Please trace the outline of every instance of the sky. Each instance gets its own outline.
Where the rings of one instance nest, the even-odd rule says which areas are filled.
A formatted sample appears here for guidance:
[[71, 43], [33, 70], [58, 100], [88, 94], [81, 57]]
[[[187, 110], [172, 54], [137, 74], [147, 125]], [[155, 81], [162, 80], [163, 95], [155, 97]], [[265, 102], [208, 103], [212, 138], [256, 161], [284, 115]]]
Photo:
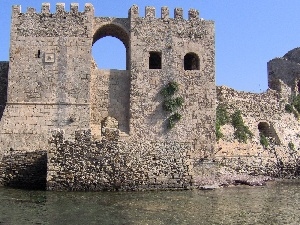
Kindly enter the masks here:
[[[173, 17], [173, 12], [175, 7], [183, 8], [184, 12], [184, 17], [187, 18], [188, 10], [192, 8], [199, 10], [202, 18], [215, 21], [216, 43], [215, 49], [216, 51], [216, 83], [218, 86], [223, 85], [242, 91], [247, 91], [259, 93], [264, 91], [268, 88], [267, 83], [267, 62], [276, 57], [281, 57], [290, 50], [300, 46], [300, 0], [88, 0], [58, 1], [46, 0], [42, 1], [36, 0], [0, 0], [0, 61], [8, 61], [9, 57], [10, 24], [11, 16], [11, 9], [12, 5], [21, 5], [22, 12], [26, 12], [27, 7], [33, 7], [40, 12], [42, 2], [49, 2], [51, 6], [51, 12], [55, 12], [55, 6], [57, 2], [65, 2], [67, 12], [71, 2], [78, 2], [80, 11], [84, 11], [84, 4], [88, 2], [93, 4], [95, 9], [95, 16], [105, 16], [126, 18], [128, 14], [128, 9], [134, 4], [139, 6], [140, 16], [144, 16], [145, 6], [154, 6], [156, 9], [156, 16], [160, 18], [160, 8], [163, 6], [168, 6], [170, 10], [170, 16]], [[125, 47], [117, 38], [106, 37], [96, 42], [92, 50], [99, 68], [121, 69], [125, 69]]]

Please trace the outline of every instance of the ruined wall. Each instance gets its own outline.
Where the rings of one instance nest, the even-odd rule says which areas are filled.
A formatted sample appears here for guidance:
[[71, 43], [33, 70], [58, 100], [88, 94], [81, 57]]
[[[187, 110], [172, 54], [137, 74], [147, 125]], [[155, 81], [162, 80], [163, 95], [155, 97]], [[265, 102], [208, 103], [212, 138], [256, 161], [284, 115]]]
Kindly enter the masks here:
[[[174, 10], [174, 18], [169, 18], [169, 9], [165, 7], [162, 8], [161, 18], [155, 18], [155, 9], [152, 7], [146, 7], [146, 13], [145, 17], [139, 17], [138, 6], [133, 6], [129, 12], [131, 27], [131, 32], [130, 36], [131, 44], [131, 89], [130, 98], [131, 102], [130, 111], [130, 134], [132, 139], [149, 141], [153, 140], [166, 141], [194, 141], [197, 149], [204, 152], [211, 152], [214, 146], [215, 138], [214, 130], [215, 120], [215, 77], [214, 60], [215, 56], [214, 51], [214, 22], [199, 19], [199, 12], [195, 10], [189, 10], [189, 20], [183, 20], [183, 10], [178, 8]], [[169, 115], [162, 110], [162, 97], [160, 94], [161, 89], [170, 81], [175, 81], [181, 86], [178, 95], [182, 96], [184, 100], [184, 105], [180, 111], [182, 118], [171, 131], [166, 129], [166, 121]], [[200, 66], [199, 70], [184, 70], [184, 56], [191, 52], [195, 53], [199, 58]], [[149, 52], [158, 52], [161, 56], [161, 69], [149, 69]]]
[[128, 135], [129, 131], [129, 126], [130, 88], [130, 71], [112, 70], [100, 70], [96, 69], [92, 72], [91, 85], [91, 120], [92, 134], [99, 139], [101, 138], [101, 123], [107, 116], [113, 117], [118, 120], [119, 124], [119, 130], [124, 133]]
[[[285, 105], [289, 102], [281, 97], [281, 93], [270, 89], [263, 93], [259, 94], [244, 92], [240, 92], [233, 89], [222, 86], [217, 88], [217, 96], [218, 104], [223, 104], [231, 115], [236, 109], [241, 111], [244, 122], [253, 134], [253, 138], [245, 143], [240, 143], [235, 139], [233, 126], [229, 123], [221, 127], [221, 131], [225, 136], [217, 142], [215, 158], [223, 164], [229, 166], [240, 172], [277, 176], [280, 172], [286, 173], [290, 168], [292, 174], [297, 168], [300, 152], [299, 153], [300, 145], [299, 137], [300, 131], [298, 119], [291, 113], [285, 112]], [[258, 125], [262, 122], [266, 125], [273, 142], [270, 142], [268, 148], [264, 148], [260, 142], [260, 133]], [[289, 148], [290, 143], [293, 143], [294, 149]]]
[[16, 188], [35, 189], [45, 189], [46, 185], [47, 163], [47, 155], [46, 151], [26, 152], [11, 151], [5, 154], [0, 162], [0, 186], [7, 186]]
[[132, 143], [120, 141], [107, 141], [97, 142], [91, 141], [91, 136], [90, 131], [78, 131], [75, 135], [75, 141], [66, 141], [63, 136], [63, 132], [58, 131], [53, 133], [51, 141], [51, 147], [48, 153], [48, 162], [47, 185], [47, 190], [76, 190], [80, 191], [115, 190], [140, 190], [163, 189], [188, 189], [192, 187], [193, 183], [193, 168], [194, 162], [193, 158], [194, 150], [192, 144], [187, 142], [138, 142]]

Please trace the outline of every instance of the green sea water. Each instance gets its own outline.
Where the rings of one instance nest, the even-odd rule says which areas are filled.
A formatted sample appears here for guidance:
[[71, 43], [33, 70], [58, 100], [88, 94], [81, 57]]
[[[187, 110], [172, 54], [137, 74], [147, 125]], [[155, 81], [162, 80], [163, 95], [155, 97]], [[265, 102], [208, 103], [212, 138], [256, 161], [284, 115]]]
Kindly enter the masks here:
[[125, 225], [134, 224], [138, 225], [149, 224], [149, 225], [162, 224], [170, 225], [177, 224], [237, 224], [241, 225], [246, 224], [279, 224], [300, 225], [300, 180], [273, 182], [263, 187], [254, 187], [242, 186], [218, 189], [211, 191], [202, 191], [198, 190], [190, 191], [160, 191], [138, 192], [59, 192], [33, 191], [5, 188], [0, 188], [0, 224], [118, 224]]

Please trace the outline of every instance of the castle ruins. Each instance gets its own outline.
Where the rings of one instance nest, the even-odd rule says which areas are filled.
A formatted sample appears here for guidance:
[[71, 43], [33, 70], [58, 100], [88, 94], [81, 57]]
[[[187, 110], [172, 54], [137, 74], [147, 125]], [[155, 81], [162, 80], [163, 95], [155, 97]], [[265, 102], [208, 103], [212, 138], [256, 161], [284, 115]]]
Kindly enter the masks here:
[[[187, 19], [183, 19], [183, 9], [175, 8], [172, 17], [167, 7], [162, 7], [158, 18], [154, 7], [146, 7], [144, 16], [139, 15], [139, 8], [135, 4], [129, 9], [128, 18], [96, 17], [92, 4], [86, 4], [83, 12], [79, 12], [78, 4], [72, 3], [69, 12], [62, 3], [57, 4], [55, 13], [50, 13], [50, 4], [43, 2], [41, 12], [29, 7], [26, 12], [21, 12], [21, 6], [13, 6], [11, 26], [10, 57], [8, 62], [0, 62], [0, 160], [1, 184], [9, 186], [25, 183], [30, 188], [37, 184], [48, 190], [131, 190], [166, 189], [189, 189], [194, 187], [196, 171], [205, 173], [206, 167], [202, 165], [203, 159], [215, 158], [226, 164], [236, 165], [234, 156], [244, 159], [255, 161], [261, 155], [256, 149], [263, 149], [258, 141], [261, 132], [275, 139], [277, 147], [285, 149], [292, 142], [296, 150], [300, 145], [296, 135], [300, 133], [298, 122], [293, 115], [286, 112], [284, 108], [292, 95], [300, 91], [299, 49], [294, 50], [282, 58], [268, 62], [269, 82], [270, 91], [260, 94], [238, 92], [225, 87], [215, 87], [215, 39], [214, 22], [205, 20], [199, 17], [199, 11], [190, 8]], [[117, 37], [126, 47], [126, 70], [103, 70], [98, 68], [92, 57], [92, 45], [105, 36]], [[231, 113], [237, 108], [242, 112], [245, 122], [254, 135], [253, 140], [247, 144], [241, 145], [234, 140], [231, 125], [223, 125], [224, 138], [217, 142], [215, 133], [216, 107], [221, 103], [226, 105]]]

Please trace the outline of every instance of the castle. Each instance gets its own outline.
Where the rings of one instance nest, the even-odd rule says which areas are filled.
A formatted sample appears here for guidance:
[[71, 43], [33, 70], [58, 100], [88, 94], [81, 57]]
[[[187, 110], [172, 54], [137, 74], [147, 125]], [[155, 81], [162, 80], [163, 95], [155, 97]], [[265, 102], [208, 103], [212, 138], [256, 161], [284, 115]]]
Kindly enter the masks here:
[[[156, 9], [147, 6], [143, 18], [139, 14], [139, 9], [135, 4], [129, 9], [128, 18], [95, 17], [93, 5], [86, 3], [84, 12], [78, 12], [78, 4], [71, 4], [69, 12], [65, 10], [65, 5], [61, 3], [57, 4], [55, 13], [50, 13], [50, 4], [44, 2], [40, 13], [29, 7], [26, 12], [21, 12], [21, 6], [13, 6], [11, 28], [10, 57], [9, 62], [0, 62], [1, 87], [0, 154], [2, 161], [2, 185], [12, 185], [22, 182], [37, 183], [35, 178], [44, 184], [48, 190], [96, 190], [117, 189], [126, 190], [149, 189], [187, 189], [193, 187], [195, 171], [201, 167], [200, 163], [203, 158], [210, 158], [215, 154], [216, 138], [215, 131], [217, 99], [226, 103], [237, 105], [235, 94], [242, 102], [244, 96], [221, 87], [217, 89], [215, 83], [215, 41], [214, 22], [199, 18], [199, 11], [192, 9], [188, 12], [189, 18], [185, 21], [182, 8], [175, 8], [174, 17], [170, 17], [169, 9], [162, 6], [160, 18], [156, 18]], [[269, 63], [269, 87], [275, 90], [263, 95], [253, 94], [259, 98], [268, 102], [265, 113], [286, 114], [279, 102], [283, 99], [287, 100], [291, 93], [291, 88], [299, 88], [297, 75], [287, 78], [285, 72], [280, 73], [276, 63]], [[126, 70], [99, 70], [92, 57], [92, 45], [105, 36], [117, 37], [126, 47]], [[263, 121], [262, 126], [264, 130], [271, 130], [279, 142], [286, 143], [276, 133], [273, 122]], [[250, 119], [245, 118], [251, 128], [257, 130], [257, 118], [263, 119], [254, 113]], [[33, 177], [34, 172], [40, 165], [44, 175], [39, 174]], [[239, 105], [247, 111], [249, 103]], [[178, 103], [179, 99], [181, 104], [166, 107], [166, 103], [171, 104]], [[267, 114], [265, 119], [276, 119]], [[269, 104], [274, 102], [276, 110]], [[162, 90], [166, 90], [166, 95], [162, 94]]]

